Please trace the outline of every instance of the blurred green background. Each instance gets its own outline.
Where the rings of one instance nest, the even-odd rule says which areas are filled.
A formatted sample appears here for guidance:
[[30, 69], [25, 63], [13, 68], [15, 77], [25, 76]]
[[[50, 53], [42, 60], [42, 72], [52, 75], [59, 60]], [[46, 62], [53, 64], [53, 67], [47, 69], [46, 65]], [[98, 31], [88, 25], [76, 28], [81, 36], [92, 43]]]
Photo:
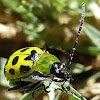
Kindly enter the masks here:
[[[3, 71], [4, 66], [6, 62], [6, 61], [13, 52], [23, 47], [31, 46], [35, 46], [45, 48], [51, 53], [57, 56], [62, 62], [66, 62], [69, 54], [73, 46], [77, 33], [79, 26], [81, 16], [82, 8], [82, 2], [85, 2], [85, 20], [81, 34], [78, 44], [77, 49], [74, 56], [73, 62], [71, 66], [71, 70], [72, 76], [74, 80], [71, 84], [80, 94], [89, 100], [99, 100], [100, 98], [100, 0], [0, 0], [0, 100], [18, 100], [23, 96], [23, 92], [8, 92], [7, 89], [9, 86], [8, 82], [5, 78]], [[56, 100], [74, 100], [69, 95], [64, 93], [65, 92], [56, 91], [55, 94], [60, 94], [60, 98]], [[35, 99], [38, 100], [48, 100], [48, 97], [46, 93], [42, 93]]]

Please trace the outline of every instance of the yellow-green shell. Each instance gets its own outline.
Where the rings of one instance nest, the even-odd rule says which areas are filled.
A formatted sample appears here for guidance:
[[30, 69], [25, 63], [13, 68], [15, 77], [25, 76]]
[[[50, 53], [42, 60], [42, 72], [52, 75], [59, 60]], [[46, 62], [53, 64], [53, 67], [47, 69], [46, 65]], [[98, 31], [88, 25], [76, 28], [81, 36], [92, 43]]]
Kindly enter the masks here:
[[[5, 75], [8, 81], [9, 80], [19, 78], [24, 77], [33, 73], [34, 70], [33, 65], [34, 63], [30, 60], [23, 60], [29, 55], [31, 55], [31, 51], [34, 50], [40, 54], [42, 55], [43, 53], [42, 49], [41, 49], [37, 47], [25, 47], [27, 48], [23, 48], [19, 50], [18, 50], [15, 52], [10, 56], [8, 61], [6, 65], [5, 66], [5, 70], [4, 68], [5, 72]], [[21, 73], [19, 70], [21, 65], [30, 66], [31, 66], [31, 69], [26, 73]], [[17, 55], [19, 58], [16, 64], [14, 65], [12, 65], [12, 62], [13, 60]], [[10, 69], [14, 69], [15, 75], [11, 75], [9, 72]], [[24, 50], [23, 51], [23, 52], [20, 51]]]

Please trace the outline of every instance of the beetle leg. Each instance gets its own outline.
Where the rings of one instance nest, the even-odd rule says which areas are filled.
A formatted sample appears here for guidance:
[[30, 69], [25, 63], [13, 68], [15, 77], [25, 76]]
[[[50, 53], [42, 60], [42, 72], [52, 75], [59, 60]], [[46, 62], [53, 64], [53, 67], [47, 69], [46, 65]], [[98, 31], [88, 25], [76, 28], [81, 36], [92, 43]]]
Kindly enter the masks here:
[[[26, 93], [31, 92], [32, 91], [32, 95], [34, 97], [34, 93], [38, 91], [37, 89], [41, 87], [43, 87], [45, 92], [49, 93], [50, 91], [47, 91], [44, 84], [40, 84], [40, 81], [39, 81], [35, 84], [29, 87], [28, 90], [26, 90]], [[39, 85], [40, 84], [40, 85]]]
[[27, 88], [26, 93], [30, 92], [36, 89], [36, 88], [40, 83], [40, 81], [38, 81], [38, 82], [28, 87], [28, 90]]
[[[41, 84], [41, 85], [36, 88], [36, 89], [41, 87], [44, 86], [44, 91], [48, 93], [51, 91], [47, 91], [44, 85], [45, 84]], [[33, 91], [32, 92], [32, 96], [34, 99], [34, 93], [37, 91], [35, 90]]]
[[43, 86], [45, 92], [49, 93], [51, 91], [47, 91], [44, 84], [43, 84], [39, 85], [39, 86], [35, 88], [35, 90]]
[[8, 89], [8, 91], [15, 90], [19, 90], [20, 89], [21, 90], [28, 86], [31, 82], [23, 81], [18, 81], [16, 86], [13, 87]]

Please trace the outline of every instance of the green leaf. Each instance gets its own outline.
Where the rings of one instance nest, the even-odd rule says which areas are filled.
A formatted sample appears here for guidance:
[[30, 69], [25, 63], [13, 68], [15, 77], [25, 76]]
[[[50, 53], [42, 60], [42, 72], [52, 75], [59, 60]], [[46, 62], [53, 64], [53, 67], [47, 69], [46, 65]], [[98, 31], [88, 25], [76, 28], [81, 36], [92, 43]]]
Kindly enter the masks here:
[[95, 79], [100, 78], [100, 71], [96, 73], [87, 79], [90, 80], [94, 79], [97, 80]]
[[0, 57], [0, 85], [4, 86], [9, 87], [9, 83], [6, 79], [5, 75], [4, 74], [4, 67], [7, 60], [6, 58]]
[[4, 1], [8, 7], [9, 7], [15, 11], [21, 13], [25, 13], [26, 11], [26, 10], [21, 4], [20, 0], [11, 0], [13, 1], [8, 0], [4, 0]]
[[[35, 98], [44, 91], [44, 87], [40, 87], [34, 91], [34, 94], [31, 93], [33, 92], [27, 93], [26, 93], [18, 100], [34, 100], [34, 98]], [[33, 96], [32, 97], [32, 95], [33, 95]]]
[[[86, 100], [83, 96], [72, 87], [66, 83], [65, 82], [64, 87], [65, 89], [62, 88], [62, 86], [61, 82], [56, 82], [54, 83], [55, 85], [53, 88], [61, 90], [66, 93], [70, 94], [74, 97], [72, 98], [78, 98], [76, 99], [72, 99], [75, 100]], [[56, 85], [57, 85], [57, 86], [56, 87]]]
[[95, 28], [92, 26], [88, 24], [85, 24], [84, 26], [84, 30], [87, 35], [96, 46], [100, 49], [100, 31]]
[[71, 67], [72, 69], [72, 73], [77, 74], [82, 73], [84, 70], [84, 66], [81, 64], [78, 63], [70, 65], [73, 67]]
[[80, 100], [80, 99], [76, 97], [71, 94], [69, 94], [69, 99], [67, 100]]
[[[87, 100], [79, 93], [72, 87], [66, 83], [64, 84], [64, 89], [62, 88], [62, 83], [61, 82], [52, 82], [51, 85], [49, 86], [48, 82], [49, 83], [48, 81], [44, 81], [45, 86], [48, 87], [47, 89], [47, 91], [51, 90], [51, 89], [57, 89], [69, 94], [71, 97], [68, 98], [73, 98], [73, 99], [69, 99], [69, 100]], [[32, 93], [27, 93], [27, 94], [25, 94], [22, 96], [22, 98], [19, 99], [19, 100], [31, 100], [33, 98], [32, 96]], [[36, 97], [44, 91], [44, 88], [43, 87], [38, 88], [34, 93], [34, 98]], [[57, 100], [57, 98], [60, 98], [58, 97], [56, 98], [56, 100]], [[49, 87], [48, 86], [49, 86]], [[60, 95], [60, 94], [59, 94]]]
[[37, 21], [37, 17], [31, 12], [23, 6], [20, 0], [11, 0], [13, 1], [8, 0], [4, 0], [4, 2], [6, 5], [7, 6], [15, 12], [19, 14], [26, 20], [31, 23], [35, 23]]

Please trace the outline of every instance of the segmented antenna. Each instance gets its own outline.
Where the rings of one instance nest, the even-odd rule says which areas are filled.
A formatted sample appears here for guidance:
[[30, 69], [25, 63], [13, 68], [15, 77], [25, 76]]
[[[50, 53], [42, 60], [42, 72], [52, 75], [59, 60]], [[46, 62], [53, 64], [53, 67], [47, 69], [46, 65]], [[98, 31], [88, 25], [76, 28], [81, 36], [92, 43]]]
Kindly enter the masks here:
[[70, 54], [70, 56], [67, 63], [67, 67], [70, 68], [69, 66], [71, 63], [73, 58], [74, 52], [75, 52], [78, 41], [80, 35], [81, 29], [82, 31], [82, 26], [84, 22], [85, 14], [85, 3], [83, 1], [82, 7], [82, 11], [81, 18], [80, 25], [77, 35], [75, 42], [75, 43]]

